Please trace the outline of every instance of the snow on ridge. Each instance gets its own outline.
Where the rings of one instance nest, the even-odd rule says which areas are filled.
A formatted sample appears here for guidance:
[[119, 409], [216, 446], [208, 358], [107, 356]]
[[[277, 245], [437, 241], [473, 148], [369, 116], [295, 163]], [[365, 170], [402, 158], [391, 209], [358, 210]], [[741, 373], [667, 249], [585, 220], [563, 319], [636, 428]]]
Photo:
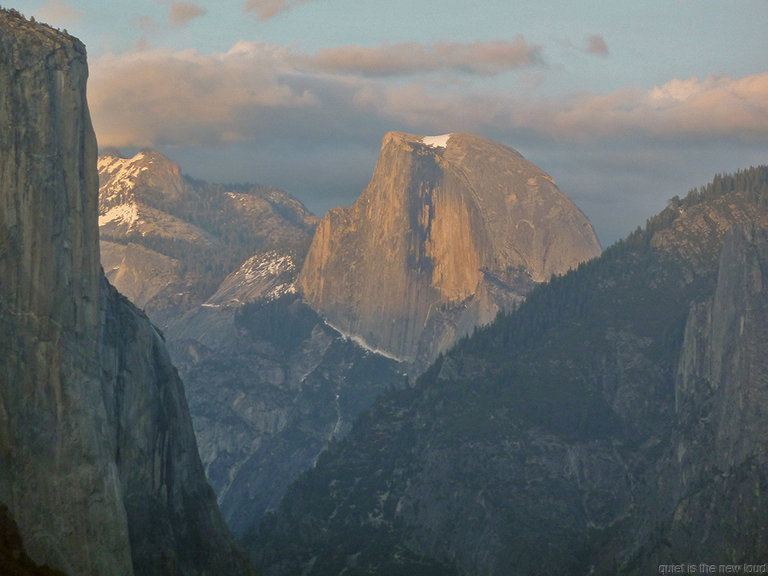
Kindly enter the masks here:
[[284, 272], [290, 271], [294, 269], [295, 265], [290, 255], [281, 255], [275, 251], [268, 252], [251, 257], [241, 268], [246, 268], [245, 273], [245, 279], [247, 282], [271, 276], [276, 276]]
[[445, 134], [436, 136], [426, 136], [421, 139], [422, 143], [426, 145], [431, 147], [435, 147], [446, 148], [448, 141], [452, 135], [452, 133]]
[[292, 256], [274, 251], [269, 251], [251, 257], [226, 278], [214, 295], [210, 297], [205, 305], [212, 307], [222, 305], [228, 306], [235, 305], [241, 305], [254, 300], [261, 299], [268, 301], [274, 300], [284, 295], [296, 293], [296, 288], [292, 273], [296, 268]]
[[132, 158], [119, 158], [112, 156], [99, 156], [97, 165], [99, 174], [106, 177], [106, 180], [101, 187], [102, 191], [107, 190], [111, 191], [113, 197], [116, 193], [127, 191], [135, 185], [136, 180], [141, 173], [148, 170], [148, 166], [141, 162], [145, 157], [145, 152], [140, 152]]

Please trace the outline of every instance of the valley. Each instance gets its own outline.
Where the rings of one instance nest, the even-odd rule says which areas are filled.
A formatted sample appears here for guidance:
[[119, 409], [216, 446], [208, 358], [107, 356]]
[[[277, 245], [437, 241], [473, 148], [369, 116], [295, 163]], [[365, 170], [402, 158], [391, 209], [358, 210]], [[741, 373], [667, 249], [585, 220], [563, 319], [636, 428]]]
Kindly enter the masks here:
[[[0, 572], [13, 576], [254, 576], [430, 575], [491, 576], [547, 574], [643, 576], [695, 565], [752, 571], [768, 563], [768, 169], [764, 164], [711, 176], [711, 182], [670, 198], [643, 226], [603, 250], [590, 220], [550, 175], [507, 144], [462, 130], [433, 136], [385, 130], [369, 182], [352, 202], [316, 216], [290, 192], [269, 184], [215, 183], [188, 176], [176, 161], [153, 147], [98, 148], [86, 92], [89, 59], [80, 39], [0, 7]], [[256, 46], [241, 45], [218, 59], [249, 58]], [[200, 55], [188, 51], [182, 59], [191, 77]], [[305, 90], [303, 106], [315, 107], [317, 95]], [[352, 102], [369, 102], [373, 92], [362, 89]], [[325, 76], [326, 88], [338, 80], [338, 70]]]

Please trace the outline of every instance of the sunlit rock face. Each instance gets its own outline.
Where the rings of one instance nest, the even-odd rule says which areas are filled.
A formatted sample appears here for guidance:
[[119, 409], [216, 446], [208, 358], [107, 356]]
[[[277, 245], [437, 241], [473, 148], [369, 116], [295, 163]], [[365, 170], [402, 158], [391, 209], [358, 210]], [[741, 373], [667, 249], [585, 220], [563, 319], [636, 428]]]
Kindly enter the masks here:
[[97, 216], [98, 201], [97, 148], [85, 99], [87, 72], [85, 48], [78, 40], [48, 27], [27, 21], [14, 11], [0, 11], [0, 503], [7, 508], [30, 559], [71, 574], [195, 574], [246, 574], [249, 570], [224, 525], [201, 467], [182, 386], [161, 338], [146, 317], [108, 285], [100, 270]]
[[423, 365], [477, 325], [489, 322], [498, 311], [520, 301], [532, 286], [600, 254], [599, 244], [589, 221], [555, 185], [550, 177], [511, 148], [475, 135], [460, 134], [426, 137], [393, 132], [384, 137], [379, 159], [370, 184], [351, 208], [338, 208], [329, 212], [319, 225], [300, 276], [300, 288], [306, 300], [336, 326], [401, 359]]

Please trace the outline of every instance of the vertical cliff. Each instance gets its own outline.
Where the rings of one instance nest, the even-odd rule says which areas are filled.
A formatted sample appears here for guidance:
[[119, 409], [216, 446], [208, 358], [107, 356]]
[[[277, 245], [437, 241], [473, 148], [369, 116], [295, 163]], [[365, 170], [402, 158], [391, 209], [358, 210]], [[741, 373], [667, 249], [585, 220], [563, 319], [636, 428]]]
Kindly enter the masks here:
[[0, 503], [8, 508], [30, 560], [73, 574], [243, 574], [249, 572], [222, 521], [200, 463], [181, 382], [169, 360], [162, 340], [147, 319], [107, 284], [100, 270], [97, 220], [98, 184], [95, 140], [85, 99], [87, 68], [85, 47], [76, 39], [42, 25], [28, 22], [15, 12], [0, 10]]
[[679, 424], [673, 440], [674, 449], [665, 473], [676, 470], [678, 500], [667, 527], [667, 539], [679, 552], [687, 551], [691, 557], [705, 547], [710, 557], [725, 562], [756, 562], [755, 550], [768, 550], [768, 534], [765, 529], [765, 491], [768, 484], [768, 357], [766, 350], [768, 333], [768, 232], [757, 224], [737, 226], [727, 235], [720, 260], [717, 287], [712, 298], [692, 308], [688, 319], [675, 389], [676, 414]]
[[334, 325], [402, 359], [424, 365], [473, 327], [490, 321], [498, 311], [521, 299], [533, 284], [548, 280], [552, 274], [563, 273], [601, 252], [589, 221], [555, 185], [550, 177], [515, 151], [494, 141], [468, 134], [424, 137], [392, 132], [384, 137], [379, 159], [370, 184], [352, 208], [331, 210], [320, 224], [300, 275], [300, 287], [307, 301]]

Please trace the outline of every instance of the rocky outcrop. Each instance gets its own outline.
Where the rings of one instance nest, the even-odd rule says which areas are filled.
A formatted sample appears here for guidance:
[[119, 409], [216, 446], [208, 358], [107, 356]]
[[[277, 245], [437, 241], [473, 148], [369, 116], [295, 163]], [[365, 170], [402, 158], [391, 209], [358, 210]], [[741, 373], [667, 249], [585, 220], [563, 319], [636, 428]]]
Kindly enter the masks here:
[[668, 539], [675, 549], [692, 557], [704, 548], [711, 557], [738, 563], [755, 563], [753, 549], [768, 550], [768, 536], [764, 529], [765, 506], [762, 502], [762, 494], [768, 482], [768, 368], [768, 233], [761, 227], [749, 224], [736, 227], [726, 237], [720, 260], [717, 288], [711, 299], [692, 308], [687, 324], [675, 390], [676, 415], [680, 424], [675, 435], [669, 470], [676, 470], [678, 498], [666, 529]]
[[1, 10], [0, 15], [0, 351], [0, 500], [17, 526], [24, 549], [32, 562], [74, 574], [195, 574], [246, 574], [250, 571], [224, 525], [200, 463], [182, 385], [165, 351], [164, 343], [149, 321], [107, 283], [100, 270], [97, 218], [98, 200], [97, 149], [85, 99], [87, 69], [85, 48], [78, 40], [45, 26], [26, 21], [17, 12]]
[[477, 325], [489, 322], [498, 311], [520, 301], [530, 288], [599, 254], [599, 244], [586, 217], [557, 188], [551, 178], [510, 148], [468, 133], [429, 138], [393, 132], [384, 137], [379, 159], [369, 186], [351, 208], [332, 209], [320, 223], [300, 275], [300, 288], [307, 301], [334, 325], [399, 358], [423, 365]]

